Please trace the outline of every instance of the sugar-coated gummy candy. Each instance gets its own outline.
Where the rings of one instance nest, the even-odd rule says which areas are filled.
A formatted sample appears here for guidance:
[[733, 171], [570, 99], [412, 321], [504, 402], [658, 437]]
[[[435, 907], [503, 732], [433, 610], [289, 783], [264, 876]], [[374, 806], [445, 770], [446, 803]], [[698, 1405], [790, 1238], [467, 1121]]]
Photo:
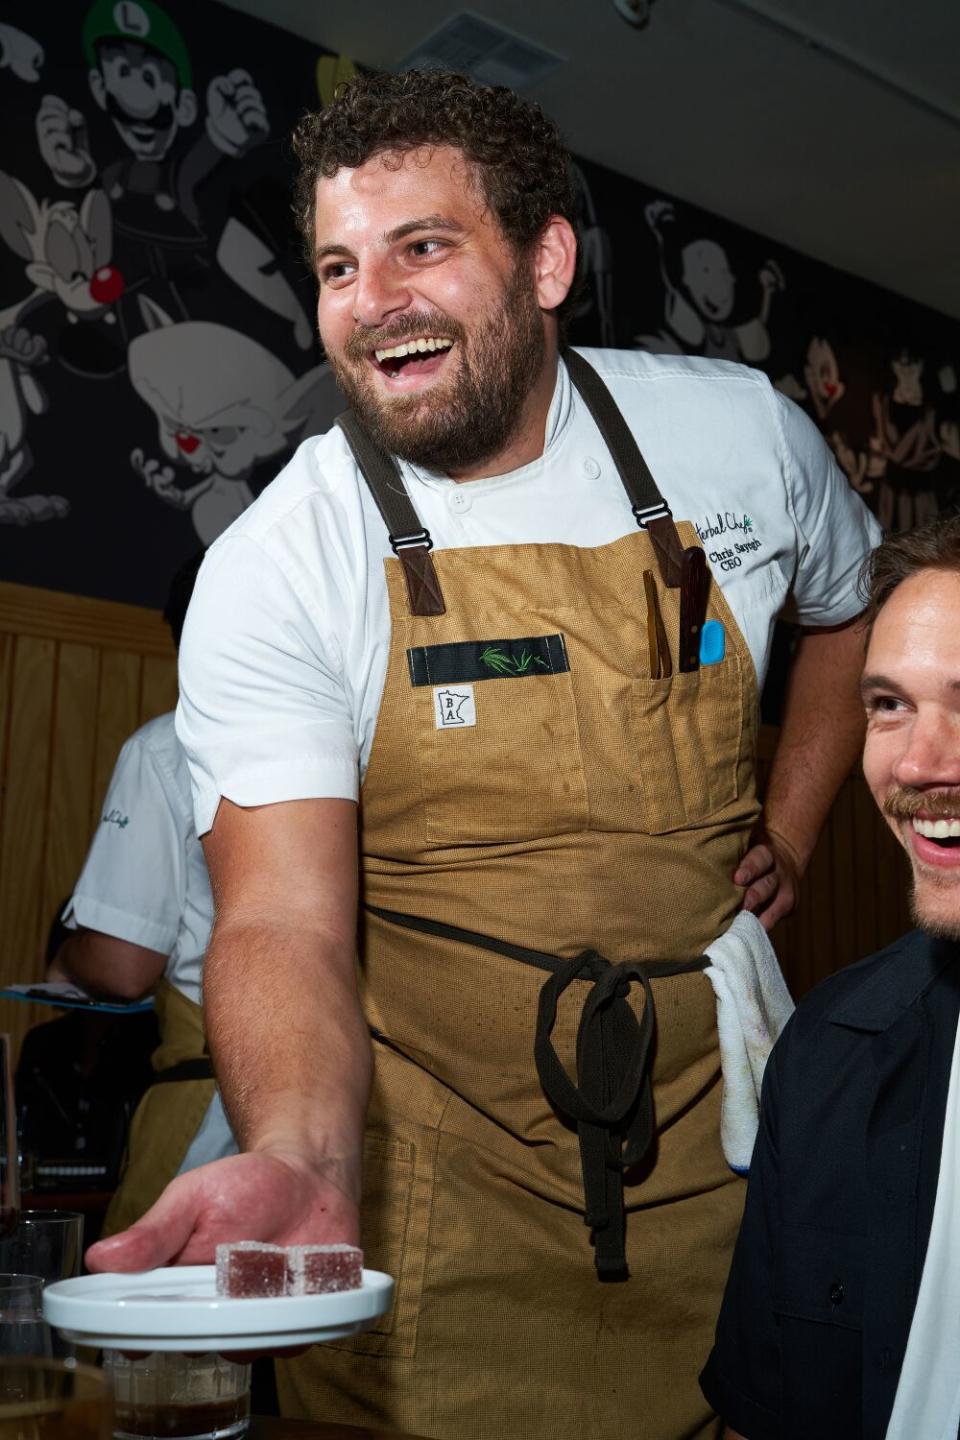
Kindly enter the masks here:
[[285, 1247], [252, 1241], [242, 1241], [217, 1245], [216, 1250], [216, 1289], [218, 1294], [234, 1298], [248, 1298], [282, 1296], [287, 1292], [287, 1251]]
[[287, 1249], [288, 1294], [303, 1295], [340, 1292], [359, 1288], [362, 1283], [363, 1254], [359, 1248], [343, 1244], [291, 1246]]

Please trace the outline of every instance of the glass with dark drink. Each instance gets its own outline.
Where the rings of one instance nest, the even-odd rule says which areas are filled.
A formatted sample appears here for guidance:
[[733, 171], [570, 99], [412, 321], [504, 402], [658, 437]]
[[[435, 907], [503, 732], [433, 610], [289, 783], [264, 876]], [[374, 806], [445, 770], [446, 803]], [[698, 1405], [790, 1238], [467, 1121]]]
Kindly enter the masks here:
[[175, 1352], [155, 1352], [137, 1356], [116, 1350], [105, 1350], [103, 1364], [113, 1383], [116, 1407], [115, 1440], [229, 1440], [246, 1432], [249, 1421], [250, 1366], [237, 1364], [218, 1354], [186, 1354]]

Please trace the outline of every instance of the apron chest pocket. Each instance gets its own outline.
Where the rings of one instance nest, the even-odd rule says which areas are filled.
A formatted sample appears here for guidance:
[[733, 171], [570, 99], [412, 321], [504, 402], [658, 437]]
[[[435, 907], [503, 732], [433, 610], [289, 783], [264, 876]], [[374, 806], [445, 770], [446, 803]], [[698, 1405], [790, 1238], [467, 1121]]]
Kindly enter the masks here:
[[447, 730], [436, 726], [434, 692], [427, 686], [416, 689], [418, 739], [427, 841], [440, 845], [505, 844], [585, 829], [588, 815], [586, 787], [574, 698], [569, 671], [521, 679], [485, 679], [474, 687], [475, 723]]
[[740, 658], [732, 654], [726, 661], [690, 672], [677, 672], [665, 679], [633, 681], [632, 719], [645, 813], [645, 828], [651, 835], [681, 829], [704, 821], [738, 798], [739, 767], [744, 725], [743, 679]]

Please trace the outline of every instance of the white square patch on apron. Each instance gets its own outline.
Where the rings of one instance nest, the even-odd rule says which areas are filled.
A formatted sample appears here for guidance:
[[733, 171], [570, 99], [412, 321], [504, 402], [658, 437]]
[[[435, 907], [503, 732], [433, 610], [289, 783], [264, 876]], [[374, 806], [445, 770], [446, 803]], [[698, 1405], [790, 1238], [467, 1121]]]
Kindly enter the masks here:
[[433, 688], [435, 716], [435, 725], [437, 729], [463, 728], [476, 725], [476, 715], [473, 685], [468, 684], [442, 686]]

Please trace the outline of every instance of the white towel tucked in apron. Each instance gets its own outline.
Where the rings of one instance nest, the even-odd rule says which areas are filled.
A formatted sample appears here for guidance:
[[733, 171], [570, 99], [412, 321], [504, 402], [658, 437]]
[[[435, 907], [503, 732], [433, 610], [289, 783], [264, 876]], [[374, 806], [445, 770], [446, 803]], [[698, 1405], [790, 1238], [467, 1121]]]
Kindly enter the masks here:
[[732, 1169], [741, 1174], [747, 1174], [759, 1123], [759, 1100], [764, 1069], [772, 1047], [794, 1009], [777, 957], [761, 922], [750, 912], [739, 912], [729, 929], [705, 951], [712, 964], [705, 972], [715, 991], [724, 1089], [721, 1116], [721, 1137], [724, 1153]]

